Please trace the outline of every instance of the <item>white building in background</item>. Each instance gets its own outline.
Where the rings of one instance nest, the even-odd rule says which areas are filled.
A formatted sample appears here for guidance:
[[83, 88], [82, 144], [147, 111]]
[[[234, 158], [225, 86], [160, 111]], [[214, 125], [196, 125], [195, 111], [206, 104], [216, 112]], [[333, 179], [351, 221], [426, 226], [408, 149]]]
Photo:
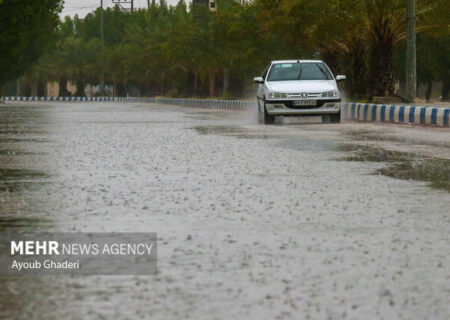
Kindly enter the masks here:
[[216, 11], [216, 5], [215, 0], [210, 0], [207, 2], [209, 2], [208, 6], [211, 11]]
[[[47, 86], [46, 93], [48, 97], [58, 97], [59, 95], [59, 86], [60, 88], [59, 82], [55, 81], [49, 81], [51, 82], [47, 82]], [[74, 95], [76, 93], [77, 89], [75, 84], [68, 80], [66, 88], [68, 92], [70, 92], [71, 95]]]

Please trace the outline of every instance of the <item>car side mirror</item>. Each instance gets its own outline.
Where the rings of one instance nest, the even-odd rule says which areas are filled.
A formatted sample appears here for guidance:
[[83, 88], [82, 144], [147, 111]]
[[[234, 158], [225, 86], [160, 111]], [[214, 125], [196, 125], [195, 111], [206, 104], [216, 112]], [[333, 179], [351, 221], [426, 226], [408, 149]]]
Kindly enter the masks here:
[[344, 75], [337, 75], [336, 77], [336, 81], [341, 81], [346, 79], [346, 76]]
[[254, 82], [259, 84], [263, 84], [264, 83], [264, 79], [261, 77], [254, 77]]

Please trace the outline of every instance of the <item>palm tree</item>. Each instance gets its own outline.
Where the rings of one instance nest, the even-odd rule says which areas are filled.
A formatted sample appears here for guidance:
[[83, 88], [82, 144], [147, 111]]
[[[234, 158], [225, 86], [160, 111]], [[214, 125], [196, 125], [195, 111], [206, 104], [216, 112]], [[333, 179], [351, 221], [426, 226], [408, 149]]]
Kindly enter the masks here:
[[[262, 17], [272, 17], [266, 22], [262, 22], [262, 26], [268, 26], [274, 30], [282, 30], [289, 41], [297, 45], [320, 51], [322, 55], [332, 59], [341, 59], [346, 65], [350, 66], [350, 80], [352, 90], [360, 96], [364, 90], [359, 90], [363, 86], [367, 75], [369, 79], [370, 94], [374, 96], [385, 96], [394, 94], [394, 51], [395, 45], [406, 38], [406, 2], [402, 0], [333, 0], [254, 0], [263, 12]], [[418, 21], [417, 32], [421, 32], [435, 28], [444, 27], [448, 33], [449, 12], [447, 0], [418, 0], [417, 7], [417, 15]]]

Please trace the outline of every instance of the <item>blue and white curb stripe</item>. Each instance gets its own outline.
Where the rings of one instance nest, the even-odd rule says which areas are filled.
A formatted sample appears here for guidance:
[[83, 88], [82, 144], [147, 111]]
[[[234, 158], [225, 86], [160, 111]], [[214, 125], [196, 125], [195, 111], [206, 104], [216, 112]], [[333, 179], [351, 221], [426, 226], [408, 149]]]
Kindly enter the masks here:
[[343, 103], [341, 111], [344, 119], [359, 121], [378, 122], [390, 122], [414, 124], [444, 126], [449, 126], [450, 120], [450, 108], [425, 107], [423, 106], [405, 106], [371, 104], [349, 103]]

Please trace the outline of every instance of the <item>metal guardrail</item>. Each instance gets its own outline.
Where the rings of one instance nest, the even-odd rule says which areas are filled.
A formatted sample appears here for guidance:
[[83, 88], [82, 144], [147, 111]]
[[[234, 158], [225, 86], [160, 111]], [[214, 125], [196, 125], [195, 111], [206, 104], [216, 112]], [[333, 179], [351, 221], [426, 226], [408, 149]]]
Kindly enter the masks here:
[[115, 102], [119, 101], [134, 102], [142, 102], [185, 106], [202, 108], [238, 110], [244, 110], [249, 108], [256, 107], [256, 101], [228, 100], [206, 99], [186, 99], [164, 98], [151, 98], [129, 97], [51, 97], [19, 97], [15, 96], [13, 97], [2, 97], [2, 100], [7, 101], [17, 101], [58, 102]]
[[244, 110], [255, 107], [256, 109], [256, 101], [229, 100], [203, 99], [183, 99], [161, 98], [136, 98], [136, 101], [145, 102], [186, 106], [192, 107], [205, 108], [223, 109], [236, 110]]
[[107, 97], [70, 97], [72, 96], [66, 97], [37, 97], [31, 96], [33, 97], [15, 96], [10, 96], [6, 97], [1, 97], [1, 100], [5, 101], [38, 101], [45, 102], [43, 101], [52, 102], [73, 102], [78, 101], [78, 102], [82, 101], [86, 102], [91, 101], [116, 101], [117, 98]]

